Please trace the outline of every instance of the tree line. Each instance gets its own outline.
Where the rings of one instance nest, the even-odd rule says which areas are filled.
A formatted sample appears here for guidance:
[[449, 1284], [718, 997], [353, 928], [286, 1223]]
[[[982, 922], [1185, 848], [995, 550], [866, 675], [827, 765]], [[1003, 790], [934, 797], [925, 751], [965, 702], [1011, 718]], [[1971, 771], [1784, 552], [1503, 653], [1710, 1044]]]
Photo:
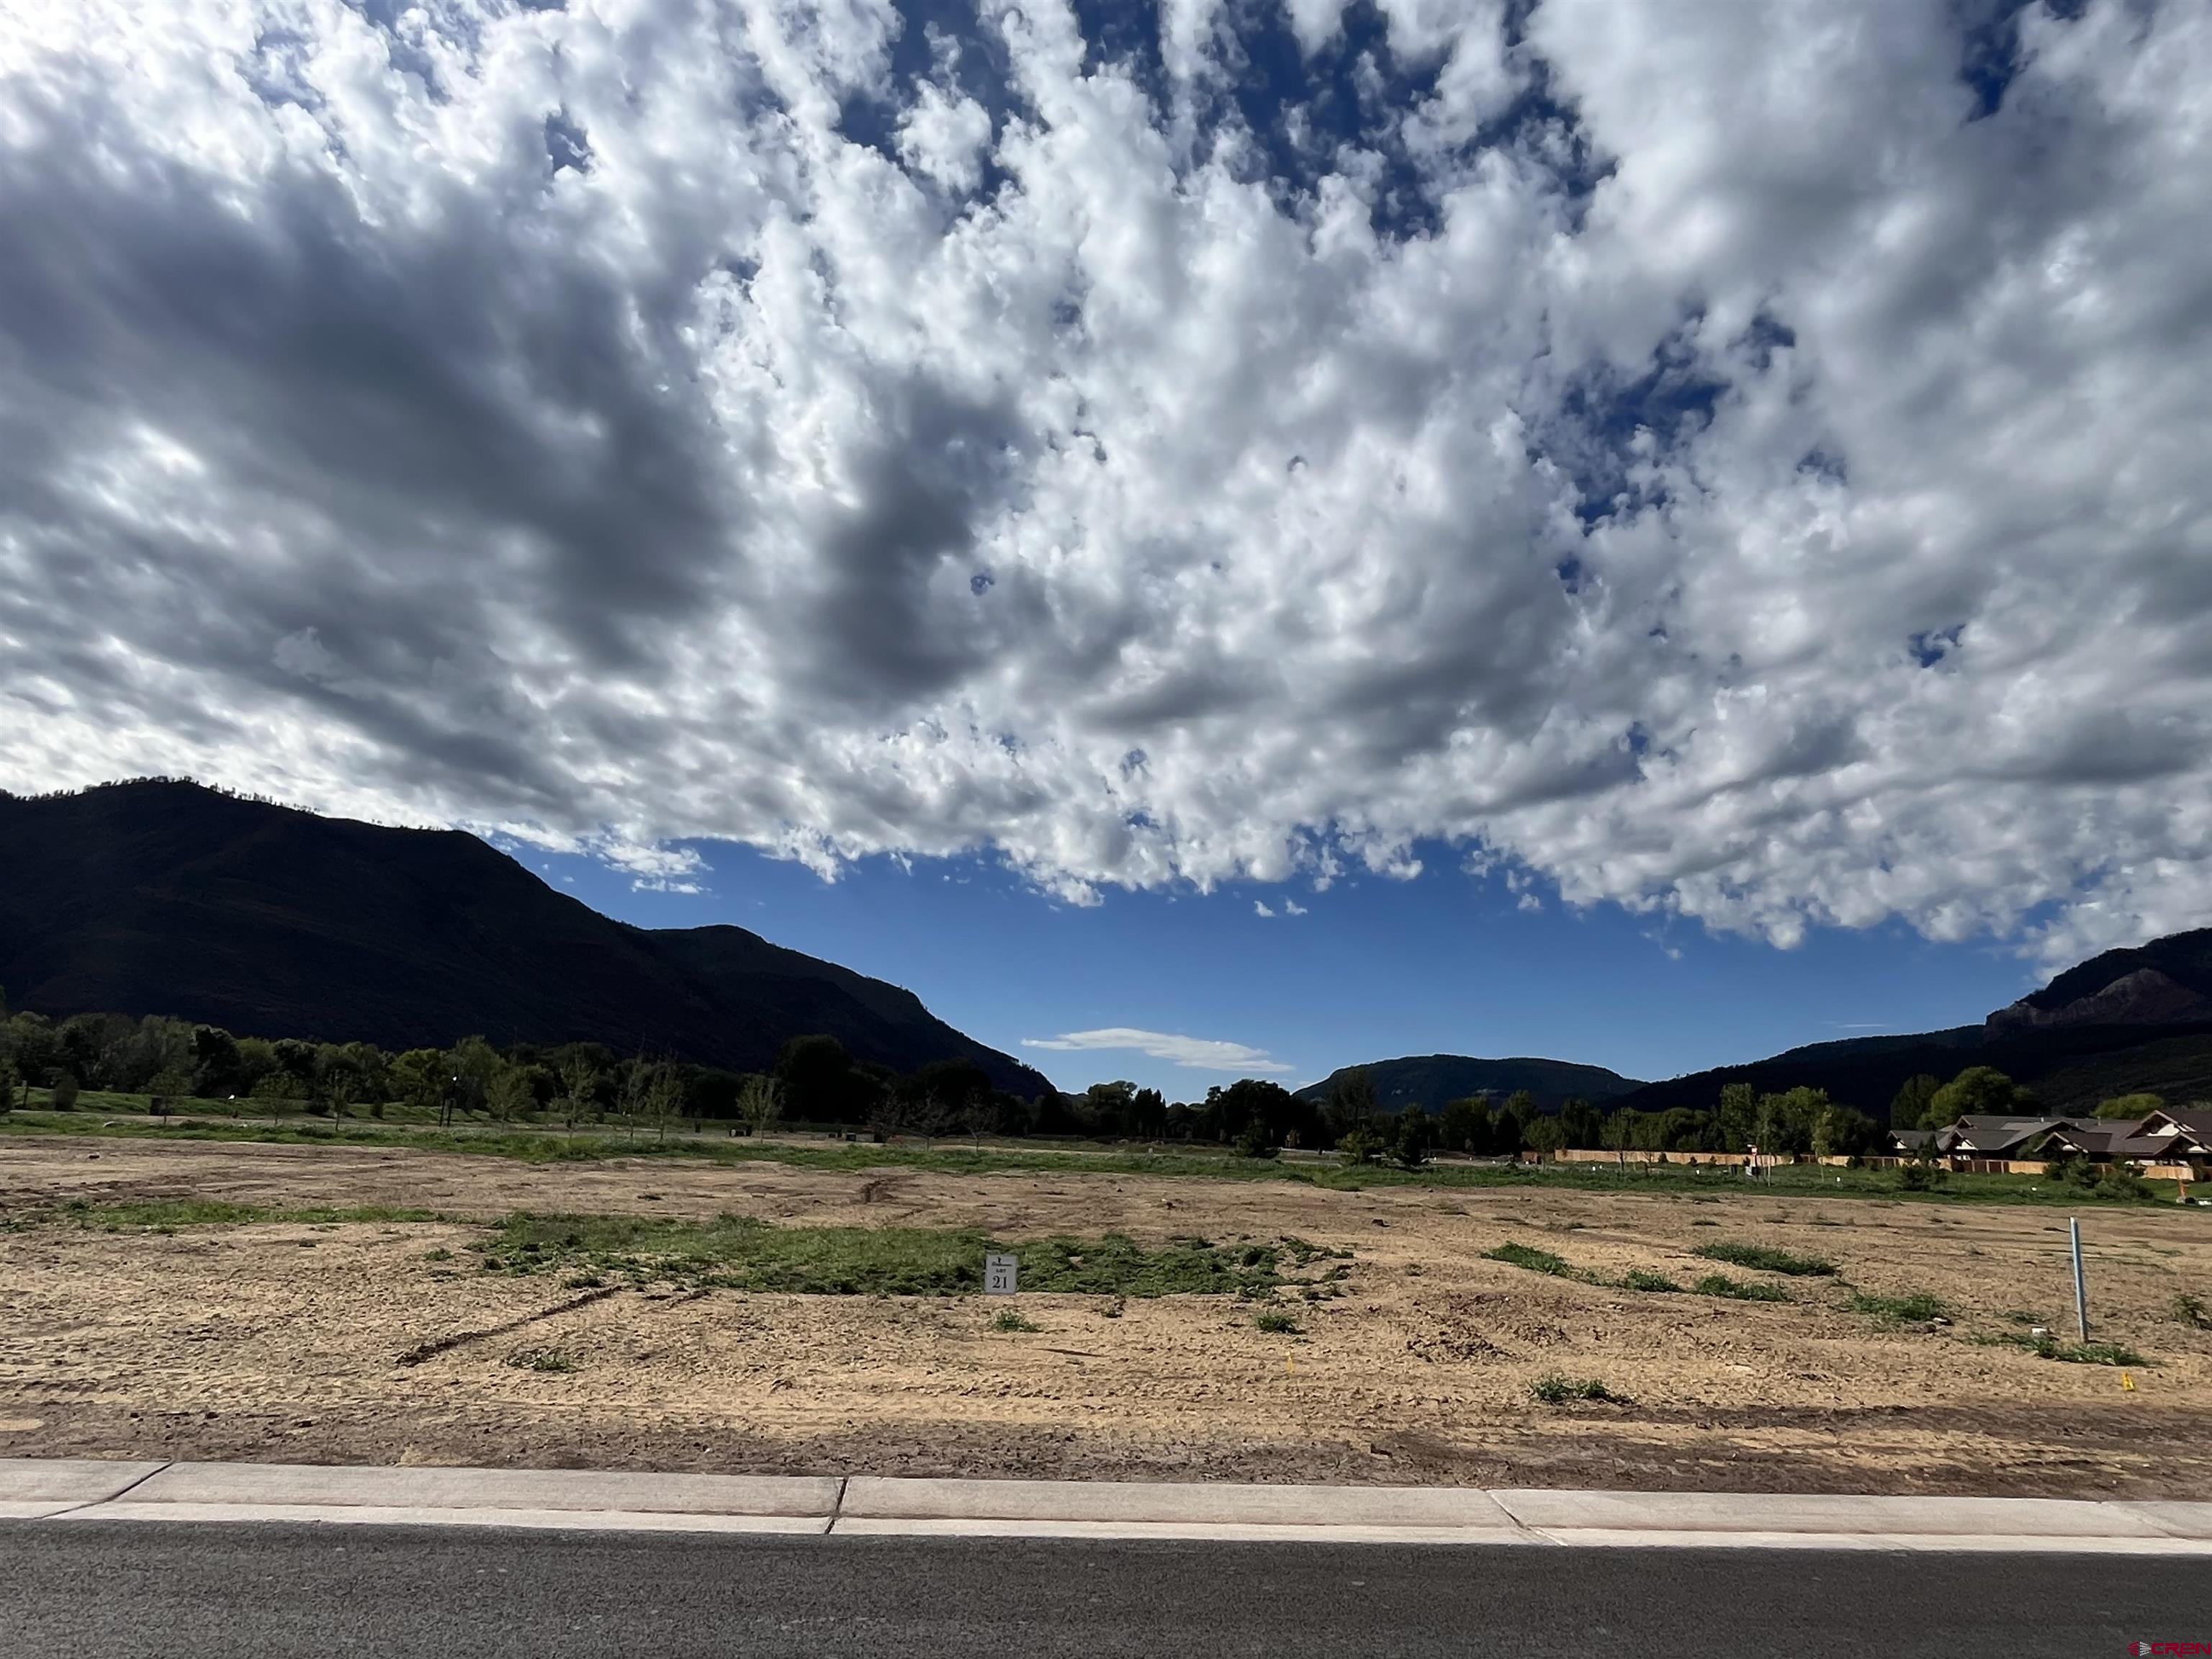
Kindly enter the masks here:
[[0, 1102], [27, 1104], [31, 1088], [47, 1089], [57, 1109], [70, 1109], [82, 1089], [151, 1096], [158, 1109], [185, 1099], [258, 1103], [274, 1114], [380, 1117], [395, 1104], [416, 1117], [505, 1122], [641, 1123], [665, 1128], [690, 1119], [756, 1130], [782, 1119], [890, 1133], [1015, 1134], [1085, 1127], [1068, 1115], [998, 1090], [981, 1066], [964, 1059], [930, 1062], [908, 1073], [853, 1058], [834, 1036], [794, 1037], [767, 1073], [744, 1073], [647, 1054], [623, 1054], [599, 1042], [495, 1045], [481, 1034], [464, 1036], [448, 1048], [389, 1051], [374, 1044], [238, 1035], [217, 1025], [162, 1017], [85, 1012], [57, 1022], [33, 1012], [9, 1013], [0, 995]]
[[[238, 1036], [219, 1026], [162, 1017], [86, 1012], [56, 1022], [33, 1012], [9, 1013], [0, 993], [0, 1104], [45, 1088], [64, 1110], [82, 1088], [178, 1099], [252, 1100], [279, 1113], [380, 1116], [395, 1103], [416, 1116], [508, 1122], [670, 1126], [690, 1119], [755, 1132], [779, 1121], [924, 1138], [1059, 1136], [1227, 1146], [1254, 1158], [1291, 1149], [1334, 1150], [1355, 1162], [1420, 1163], [1434, 1152], [1501, 1157], [1567, 1149], [1850, 1156], [1875, 1151], [1884, 1136], [1875, 1119], [1809, 1086], [1764, 1094], [1742, 1083], [1723, 1085], [1713, 1109], [1610, 1109], [1577, 1097], [1550, 1113], [1528, 1091], [1385, 1112], [1364, 1070], [1345, 1072], [1321, 1100], [1303, 1097], [1270, 1080], [1248, 1078], [1208, 1089], [1202, 1100], [1170, 1103], [1159, 1091], [1122, 1080], [1027, 1099], [1000, 1089], [975, 1061], [947, 1059], [904, 1073], [853, 1057], [834, 1036], [793, 1037], [769, 1071], [750, 1074], [582, 1042], [497, 1046], [474, 1034], [447, 1048], [389, 1052], [374, 1044]], [[1893, 1126], [1936, 1128], [1970, 1114], [2032, 1115], [2040, 1110], [2032, 1093], [1992, 1067], [1970, 1066], [1946, 1083], [1929, 1075], [1908, 1080], [1890, 1104]], [[2163, 1103], [2156, 1095], [2125, 1095], [2104, 1103], [2100, 1116], [2139, 1117]]]

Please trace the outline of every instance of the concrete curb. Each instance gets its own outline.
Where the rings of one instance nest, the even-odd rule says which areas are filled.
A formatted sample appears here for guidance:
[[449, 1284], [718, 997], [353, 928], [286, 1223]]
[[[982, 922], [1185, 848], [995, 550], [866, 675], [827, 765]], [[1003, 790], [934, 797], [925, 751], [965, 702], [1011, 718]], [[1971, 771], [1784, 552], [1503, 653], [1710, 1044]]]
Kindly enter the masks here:
[[0, 1518], [33, 1523], [262, 1522], [820, 1535], [1122, 1539], [1607, 1547], [1701, 1547], [2212, 1555], [2212, 1503], [1221, 1485], [768, 1476], [532, 1470], [0, 1459]]

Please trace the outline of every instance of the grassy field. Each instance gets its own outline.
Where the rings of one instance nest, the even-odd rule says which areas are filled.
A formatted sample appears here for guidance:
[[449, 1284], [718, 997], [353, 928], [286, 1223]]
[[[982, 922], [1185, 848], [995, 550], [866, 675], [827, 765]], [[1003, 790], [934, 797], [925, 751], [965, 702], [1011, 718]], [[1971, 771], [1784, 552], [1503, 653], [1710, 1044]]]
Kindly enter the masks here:
[[1592, 1192], [1708, 1194], [1735, 1191], [1774, 1197], [1899, 1199], [1920, 1202], [2051, 1204], [2074, 1209], [2172, 1200], [2170, 1184], [2157, 1184], [2148, 1199], [2114, 1198], [2028, 1176], [1953, 1174], [1935, 1191], [1909, 1190], [1896, 1170], [1789, 1164], [1764, 1170], [1754, 1184], [1732, 1169], [1691, 1165], [1520, 1164], [1444, 1158], [1415, 1170], [1341, 1164], [1333, 1155], [1289, 1152], [1276, 1159], [1242, 1158], [1223, 1149], [1093, 1142], [854, 1142], [830, 1133], [790, 1133], [757, 1140], [732, 1137], [723, 1127], [672, 1127], [665, 1136], [651, 1128], [471, 1122], [448, 1127], [386, 1118], [237, 1115], [249, 1103], [179, 1102], [168, 1118], [149, 1115], [146, 1097], [85, 1093], [71, 1114], [40, 1109], [41, 1091], [33, 1091], [33, 1107], [0, 1116], [0, 1133], [392, 1147], [473, 1153], [538, 1164], [657, 1157], [736, 1165], [763, 1162], [842, 1172], [892, 1168], [974, 1175], [1043, 1173], [1078, 1167], [1093, 1173], [1300, 1182], [1340, 1190], [1415, 1185], [1465, 1188], [1535, 1186]]

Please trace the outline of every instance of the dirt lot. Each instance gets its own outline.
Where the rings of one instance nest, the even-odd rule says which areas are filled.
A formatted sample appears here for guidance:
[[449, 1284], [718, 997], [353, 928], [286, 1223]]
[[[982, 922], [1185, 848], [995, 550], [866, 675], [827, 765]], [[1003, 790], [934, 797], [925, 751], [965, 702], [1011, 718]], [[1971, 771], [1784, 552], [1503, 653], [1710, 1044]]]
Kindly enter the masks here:
[[[1341, 1299], [1292, 1304], [1298, 1334], [1261, 1333], [1249, 1304], [1210, 1296], [1133, 1300], [1024, 1295], [1035, 1334], [997, 1331], [985, 1298], [868, 1298], [619, 1289], [585, 1305], [557, 1279], [476, 1273], [472, 1228], [448, 1223], [234, 1225], [118, 1234], [48, 1224], [0, 1234], [0, 1455], [118, 1455], [540, 1466], [1801, 1490], [2202, 1496], [2212, 1469], [2212, 1335], [2174, 1316], [2178, 1293], [2212, 1299], [2212, 1212], [2148, 1207], [2089, 1215], [2094, 1334], [2141, 1351], [2140, 1369], [2058, 1363], [1998, 1341], [2030, 1314], [2071, 1334], [2064, 1214], [2044, 1208], [1764, 1198], [1731, 1188], [1718, 1200], [1536, 1190], [1333, 1192], [1285, 1182], [689, 1166], [671, 1160], [546, 1168], [455, 1155], [346, 1148], [0, 1139], [0, 1217], [58, 1203], [191, 1197], [273, 1206], [405, 1205], [487, 1219], [513, 1210], [753, 1216], [789, 1223], [982, 1226], [1007, 1240], [1059, 1232], [1304, 1239], [1356, 1252]], [[1686, 1284], [1714, 1267], [1687, 1253], [1717, 1239], [1745, 1239], [1833, 1259], [1845, 1280], [1789, 1279], [1790, 1304], [1632, 1291], [1527, 1272], [1479, 1255], [1511, 1239], [1604, 1277], [1655, 1271]], [[1850, 1291], [1940, 1296], [1954, 1322], [1888, 1327], [1846, 1306]], [[1539, 1404], [1528, 1385], [1547, 1373], [1600, 1379], [1628, 1403]], [[576, 1369], [543, 1374], [509, 1362], [547, 1347]], [[403, 1353], [454, 1336], [459, 1343], [411, 1365]]]

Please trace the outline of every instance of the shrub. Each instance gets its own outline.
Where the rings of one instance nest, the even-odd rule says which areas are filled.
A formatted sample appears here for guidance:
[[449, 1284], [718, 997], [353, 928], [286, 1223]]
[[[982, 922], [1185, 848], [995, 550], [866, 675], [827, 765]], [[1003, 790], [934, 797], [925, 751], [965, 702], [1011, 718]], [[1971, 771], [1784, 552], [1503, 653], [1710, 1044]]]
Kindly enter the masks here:
[[1356, 1127], [1342, 1138], [1338, 1147], [1340, 1158], [1346, 1164], [1364, 1165], [1377, 1162], [1385, 1150], [1381, 1138], [1364, 1127]]
[[1279, 1157], [1279, 1148], [1273, 1144], [1264, 1123], [1256, 1119], [1249, 1122], [1237, 1138], [1234, 1148], [1237, 1155], [1248, 1158], [1271, 1159]]
[[1262, 1310], [1255, 1316], [1255, 1325], [1261, 1332], [1272, 1334], [1297, 1334], [1300, 1328], [1294, 1316], [1285, 1311], [1270, 1309]]
[[1949, 1316], [1947, 1305], [1928, 1292], [1915, 1292], [1905, 1296], [1889, 1297], [1855, 1292], [1850, 1303], [1853, 1310], [1887, 1321], [1907, 1322], [1924, 1322]]
[[2186, 1293], [2179, 1293], [2174, 1298], [2172, 1305], [2174, 1317], [2183, 1324], [2197, 1329], [2212, 1330], [2212, 1314], [2209, 1314], [2204, 1303], [2200, 1297]]
[[1530, 1385], [1529, 1393], [1540, 1402], [1554, 1405], [1578, 1401], [1587, 1401], [1625, 1404], [1631, 1403], [1626, 1397], [1610, 1389], [1598, 1378], [1571, 1378], [1553, 1372], [1540, 1377]]
[[80, 1093], [80, 1085], [73, 1074], [64, 1071], [58, 1078], [51, 1092], [51, 1109], [57, 1112], [71, 1112], [75, 1110]]
[[1941, 1165], [1928, 1162], [1915, 1161], [1901, 1164], [1897, 1172], [1898, 1189], [1907, 1191], [1926, 1191], [1942, 1188], [1948, 1184], [1949, 1171]]
[[2133, 1170], [2117, 1163], [2106, 1168], [2097, 1178], [2092, 1189], [2098, 1196], [2120, 1200], [2143, 1199], [2151, 1196], [2151, 1189], [2148, 1182]]
[[2120, 1344], [2105, 1341], [2069, 1344], [2059, 1341], [2055, 1336], [2048, 1334], [2040, 1338], [2030, 1340], [2026, 1345], [2040, 1358], [2068, 1363], [2114, 1366], [2140, 1366], [2147, 1364], [2140, 1353]]
[[1823, 1258], [1797, 1255], [1775, 1248], [1735, 1241], [1720, 1241], [1697, 1248], [1692, 1254], [1702, 1258], [1744, 1267], [1794, 1276], [1833, 1276], [1838, 1271], [1835, 1264]]
[[1010, 1308], [1000, 1311], [993, 1321], [993, 1328], [1001, 1332], [1012, 1333], [1034, 1333], [1039, 1330], [1039, 1327], [1015, 1310]]
[[1732, 1299], [1766, 1302], [1789, 1302], [1793, 1298], [1780, 1286], [1762, 1283], [1734, 1280], [1723, 1274], [1705, 1275], [1691, 1287], [1693, 1294]]
[[1550, 1252], [1510, 1242], [1482, 1253], [1484, 1258], [1501, 1261], [1528, 1270], [1555, 1276], [1569, 1276], [1571, 1271], [1564, 1259]]
[[1624, 1287], [1633, 1291], [1661, 1293], [1680, 1292], [1681, 1285], [1663, 1275], [1640, 1270], [1632, 1270], [1622, 1280]]

